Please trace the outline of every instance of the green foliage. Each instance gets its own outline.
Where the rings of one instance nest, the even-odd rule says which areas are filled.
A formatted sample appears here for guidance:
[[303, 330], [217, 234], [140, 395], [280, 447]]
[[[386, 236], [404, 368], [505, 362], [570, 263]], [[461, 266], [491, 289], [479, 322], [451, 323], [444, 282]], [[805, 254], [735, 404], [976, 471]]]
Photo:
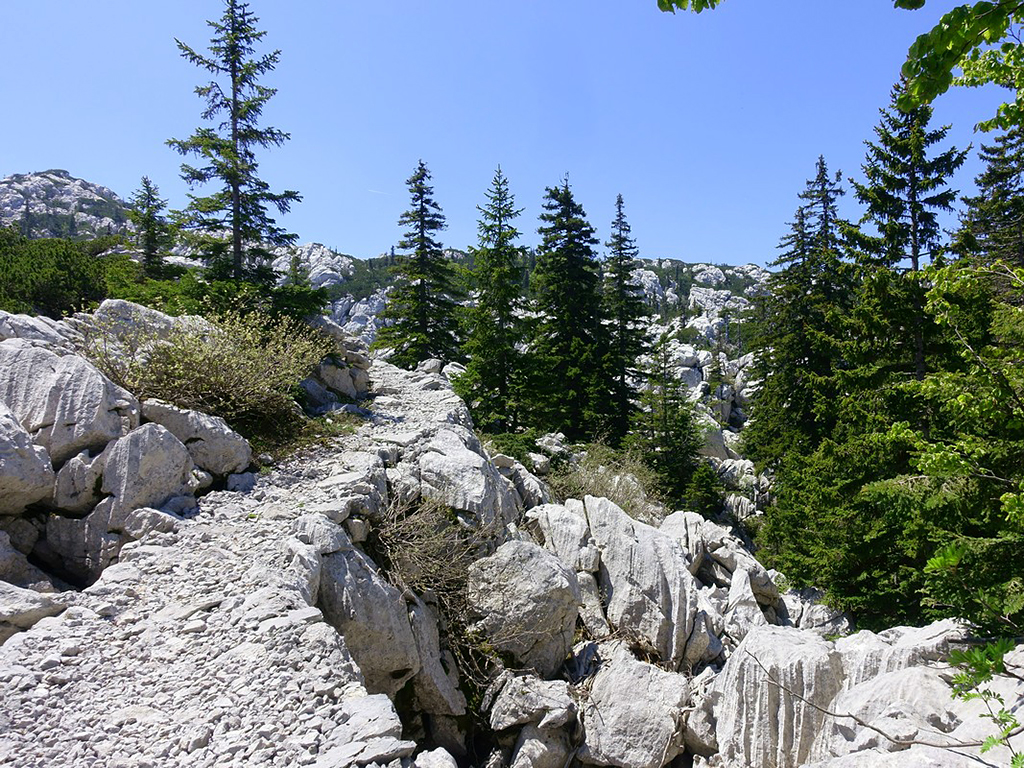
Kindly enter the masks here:
[[449, 361], [459, 358], [457, 302], [460, 292], [453, 267], [445, 256], [440, 242], [435, 239], [433, 234], [445, 228], [445, 219], [439, 206], [433, 198], [433, 187], [428, 183], [432, 175], [421, 159], [416, 169], [407, 182], [411, 198], [411, 207], [399, 217], [399, 225], [408, 227], [398, 247], [411, 252], [396, 267], [398, 282], [390, 293], [383, 317], [393, 322], [379, 331], [375, 344], [376, 348], [391, 348], [395, 350], [390, 359], [396, 365], [411, 367], [424, 360], [434, 357]]
[[625, 215], [622, 194], [616, 198], [616, 214], [613, 222], [611, 239], [605, 245], [610, 251], [605, 263], [604, 315], [609, 319], [610, 342], [607, 362], [612, 382], [611, 411], [608, 428], [608, 438], [614, 445], [627, 434], [637, 393], [633, 383], [640, 373], [640, 359], [649, 349], [648, 331], [649, 315], [641, 288], [632, 281], [632, 272], [636, 268], [638, 251]]
[[163, 273], [165, 252], [173, 245], [173, 237], [170, 226], [163, 212], [167, 202], [159, 197], [159, 189], [147, 176], [143, 176], [140, 189], [136, 191], [129, 202], [128, 216], [135, 228], [135, 240], [142, 253], [142, 259], [147, 275], [151, 277], [161, 277]]
[[674, 13], [676, 9], [684, 10], [691, 10], [694, 12], [699, 13], [706, 9], [714, 9], [722, 0], [657, 0], [660, 10]]
[[[180, 40], [176, 42], [182, 56], [191, 63], [212, 74], [215, 80], [194, 90], [206, 103], [201, 117], [208, 122], [222, 115], [224, 119], [214, 127], [200, 127], [187, 139], [170, 139], [167, 143], [180, 154], [198, 156], [205, 165], [182, 164], [181, 177], [193, 188], [215, 181], [220, 183], [220, 189], [207, 196], [189, 195], [190, 203], [180, 217], [182, 227], [208, 233], [229, 229], [232, 237], [228, 243], [232, 276], [235, 280], [252, 279], [251, 269], [267, 261], [269, 256], [264, 244], [275, 246], [292, 244], [297, 238], [277, 225], [267, 210], [271, 205], [281, 214], [287, 213], [293, 203], [302, 199], [296, 191], [271, 192], [268, 184], [259, 177], [256, 149], [283, 145], [291, 136], [275, 128], [258, 126], [262, 111], [277, 90], [260, 84], [260, 78], [272, 71], [280, 59], [280, 50], [256, 57], [256, 47], [267, 33], [256, 28], [258, 20], [241, 0], [224, 0], [225, 10], [220, 20], [206, 22], [215, 32], [210, 41], [210, 56], [198, 53]], [[228, 84], [222, 86], [217, 78], [224, 78]]]
[[260, 312], [228, 313], [202, 321], [177, 324], [165, 334], [143, 329], [124, 331], [119, 328], [103, 328], [87, 342], [85, 352], [113, 381], [142, 399], [149, 397], [162, 399], [184, 408], [193, 409], [220, 416], [246, 436], [267, 437], [282, 429], [288, 430], [303, 417], [292, 396], [298, 384], [332, 349], [331, 342], [308, 326], [287, 317], [276, 318]]
[[[140, 271], [124, 252], [97, 256], [91, 244], [61, 239], [26, 239], [12, 228], [0, 231], [0, 272], [4, 277], [0, 284], [0, 309], [12, 312], [43, 314], [56, 319], [72, 312], [92, 307], [110, 294], [110, 284]], [[112, 238], [100, 241], [100, 247], [111, 245]]]
[[1019, 127], [1015, 127], [996, 138], [992, 146], [982, 144], [979, 155], [986, 168], [974, 179], [979, 193], [975, 196], [964, 198], [967, 210], [962, 218], [962, 226], [959, 234], [958, 251], [989, 263], [999, 260], [1018, 266], [1024, 266], [1024, 230], [1020, 227], [1024, 217], [1024, 131]]
[[462, 352], [469, 358], [466, 372], [453, 383], [455, 391], [469, 403], [476, 426], [487, 431], [507, 432], [515, 429], [521, 421], [520, 412], [524, 410], [525, 364], [521, 350], [524, 345], [526, 332], [522, 318], [525, 302], [520, 281], [524, 251], [514, 243], [520, 234], [512, 223], [522, 212], [517, 209], [506, 178], [498, 167], [487, 195], [487, 204], [479, 209], [479, 247], [470, 251], [475, 264], [472, 272], [477, 288], [477, 304], [467, 314], [468, 336]]
[[951, 650], [949, 662], [959, 669], [953, 679], [953, 696], [964, 701], [981, 701], [987, 710], [979, 716], [990, 721], [997, 727], [997, 733], [986, 738], [981, 748], [983, 754], [998, 746], [1005, 746], [1011, 754], [1011, 768], [1024, 768], [1024, 755], [1016, 751], [1010, 741], [1010, 736], [1020, 729], [1021, 725], [1015, 713], [1016, 705], [1009, 708], [1001, 695], [984, 686], [996, 675], [1006, 673], [1004, 658], [1016, 645], [1011, 639], [1001, 639], [983, 646]]
[[725, 490], [724, 485], [712, 466], [706, 462], [701, 462], [692, 473], [683, 493], [684, 503], [687, 509], [698, 513], [707, 518], [711, 518], [720, 514], [723, 508]]
[[698, 467], [697, 453], [703, 442], [695, 424], [693, 407], [680, 380], [669, 350], [669, 339], [663, 336], [652, 352], [652, 361], [640, 399], [640, 405], [633, 417], [630, 431], [624, 443], [654, 474], [658, 494], [671, 502], [676, 502], [683, 498], [694, 472]]
[[514, 458], [528, 468], [532, 466], [528, 453], [542, 453], [537, 444], [537, 440], [541, 435], [536, 429], [529, 429], [520, 432], [508, 433], [489, 433], [486, 438], [489, 448]]
[[561, 185], [547, 188], [539, 230], [542, 240], [531, 282], [538, 314], [531, 351], [535, 362], [533, 411], [538, 425], [546, 429], [564, 432], [572, 441], [602, 434], [606, 427], [611, 387], [605, 353], [609, 346], [603, 323], [599, 276], [595, 248], [598, 241], [581, 205], [577, 203], [566, 179]]

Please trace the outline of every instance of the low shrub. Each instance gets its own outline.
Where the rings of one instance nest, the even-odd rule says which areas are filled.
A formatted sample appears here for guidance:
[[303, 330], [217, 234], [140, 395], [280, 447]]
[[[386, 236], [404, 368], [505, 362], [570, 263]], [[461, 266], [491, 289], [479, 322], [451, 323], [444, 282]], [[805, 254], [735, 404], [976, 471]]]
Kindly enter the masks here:
[[586, 495], [608, 498], [636, 520], [656, 524], [664, 509], [662, 500], [657, 494], [658, 474], [648, 466], [640, 452], [634, 448], [615, 450], [599, 442], [588, 446], [584, 457], [577, 463], [566, 462], [556, 467], [546, 479], [553, 494], [560, 502], [570, 498], [582, 499]]
[[271, 436], [304, 418], [293, 396], [297, 386], [332, 349], [332, 342], [311, 328], [289, 317], [272, 317], [260, 312], [226, 313], [204, 320], [183, 321], [162, 332], [140, 325], [134, 329], [102, 328], [88, 340], [84, 352], [114, 381], [141, 399], [153, 397], [224, 418], [229, 424], [248, 437]]

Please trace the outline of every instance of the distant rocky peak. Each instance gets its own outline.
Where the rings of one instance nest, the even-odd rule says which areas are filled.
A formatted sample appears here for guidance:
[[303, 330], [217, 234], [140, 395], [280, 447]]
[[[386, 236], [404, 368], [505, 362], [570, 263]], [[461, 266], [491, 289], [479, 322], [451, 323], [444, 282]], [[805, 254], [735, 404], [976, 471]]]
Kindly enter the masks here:
[[75, 239], [87, 239], [109, 234], [121, 234], [132, 229], [127, 216], [128, 205], [109, 188], [73, 176], [65, 169], [50, 169], [45, 171], [23, 174], [14, 174], [0, 180], [0, 226], [15, 226], [31, 237], [67, 237]]

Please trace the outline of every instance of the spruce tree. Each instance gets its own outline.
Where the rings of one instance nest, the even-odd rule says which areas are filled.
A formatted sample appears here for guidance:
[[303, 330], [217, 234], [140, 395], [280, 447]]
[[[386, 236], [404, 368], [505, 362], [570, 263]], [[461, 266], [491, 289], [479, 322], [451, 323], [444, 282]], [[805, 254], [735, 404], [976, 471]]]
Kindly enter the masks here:
[[957, 192], [948, 186], [949, 179], [964, 162], [967, 152], [951, 148], [933, 155], [929, 150], [945, 138], [949, 127], [930, 129], [931, 108], [924, 105], [903, 113], [895, 105], [902, 92], [900, 85], [893, 89], [891, 108], [881, 110], [881, 121], [875, 129], [876, 142], [866, 142], [868, 150], [863, 168], [865, 184], [851, 179], [857, 198], [867, 207], [862, 222], [873, 223], [878, 235], [860, 237], [860, 265], [866, 281], [865, 290], [871, 305], [865, 319], [872, 324], [868, 334], [880, 343], [867, 354], [875, 367], [883, 355], [892, 366], [912, 371], [918, 379], [923, 379], [928, 367], [926, 347], [930, 345], [934, 326], [924, 311], [925, 284], [921, 274], [926, 258], [933, 260], [940, 255], [942, 230], [938, 218], [939, 212], [951, 211]]
[[477, 288], [477, 305], [470, 311], [468, 319], [469, 332], [464, 351], [468, 357], [467, 370], [455, 383], [455, 390], [469, 402], [477, 427], [496, 432], [512, 432], [520, 422], [519, 414], [524, 406], [521, 389], [524, 382], [524, 357], [521, 351], [525, 338], [523, 315], [524, 301], [521, 279], [525, 250], [514, 243], [521, 234], [512, 223], [523, 211], [517, 208], [507, 180], [499, 166], [486, 193], [486, 204], [478, 209], [480, 216], [478, 226], [479, 246], [470, 250], [474, 260], [474, 275]]
[[698, 452], [703, 442], [696, 426], [693, 407], [687, 396], [687, 391], [680, 379], [670, 349], [670, 337], [664, 333], [652, 350], [644, 387], [640, 394], [640, 405], [631, 418], [631, 429], [625, 441], [626, 446], [635, 450], [659, 477], [659, 490], [668, 501], [678, 503], [686, 494], [686, 490], [699, 464]]
[[611, 338], [608, 359], [613, 385], [609, 441], [615, 444], [625, 436], [635, 404], [636, 391], [632, 382], [640, 375], [640, 360], [649, 347], [647, 326], [649, 315], [641, 287], [633, 281], [632, 274], [636, 266], [637, 249], [625, 216], [623, 199], [620, 193], [616, 200], [616, 213], [611, 228], [611, 239], [605, 245], [610, 251], [605, 263], [605, 313], [610, 321], [609, 330]]
[[[181, 175], [191, 188], [216, 181], [221, 188], [208, 196], [189, 195], [190, 201], [182, 216], [183, 226], [210, 235], [225, 229], [231, 230], [228, 258], [234, 280], [273, 277], [258, 269], [269, 260], [268, 246], [292, 245], [297, 238], [276, 224], [269, 211], [271, 206], [281, 214], [287, 213], [293, 203], [302, 199], [296, 191], [273, 192], [258, 174], [257, 149], [283, 145], [291, 136], [277, 128], [259, 126], [262, 111], [277, 90], [260, 84], [259, 79], [274, 69], [280, 58], [280, 50], [257, 56], [256, 47], [267, 33], [256, 28], [258, 20], [242, 0], [224, 0], [225, 10], [220, 20], [206, 22], [215, 31], [209, 45], [209, 55], [203, 55], [181, 41], [176, 42], [183, 58], [214, 75], [214, 80], [194, 90], [205, 102], [203, 120], [221, 122], [197, 129], [188, 139], [171, 139], [166, 143], [181, 154], [198, 156], [203, 164], [196, 167], [186, 163], [181, 166]], [[225, 249], [223, 242], [213, 253], [222, 254]]]
[[398, 247], [409, 252], [397, 266], [398, 281], [388, 296], [387, 305], [382, 317], [393, 322], [379, 331], [375, 346], [395, 349], [390, 361], [397, 365], [411, 367], [424, 360], [434, 358], [451, 361], [459, 357], [457, 303], [460, 293], [453, 268], [434, 234], [445, 228], [445, 218], [440, 207], [433, 198], [433, 187], [428, 183], [432, 175], [421, 159], [416, 169], [407, 182], [411, 198], [411, 207], [399, 217], [399, 225], [408, 227]]
[[841, 176], [830, 174], [823, 156], [818, 158], [815, 177], [808, 181], [789, 232], [780, 243], [781, 255], [770, 265], [779, 268], [769, 279], [769, 293], [757, 300], [757, 324], [752, 345], [759, 378], [764, 381], [752, 405], [753, 420], [745, 432], [745, 444], [752, 457], [767, 465], [776, 465], [790, 453], [808, 454], [831, 432], [837, 417], [834, 405], [842, 390], [841, 371], [847, 367], [844, 348], [847, 319], [851, 305], [852, 273], [845, 259], [847, 225], [838, 215], [838, 198], [845, 193], [839, 183]]
[[147, 176], [143, 176], [140, 187], [129, 200], [128, 216], [135, 228], [137, 246], [141, 249], [143, 264], [148, 277], [160, 277], [164, 261], [164, 254], [171, 246], [173, 242], [170, 226], [164, 213], [167, 201], [160, 198], [158, 188]]
[[560, 185], [547, 188], [538, 231], [542, 238], [532, 282], [538, 319], [532, 347], [537, 365], [535, 408], [540, 426], [562, 431], [571, 439], [596, 438], [606, 425], [611, 388], [604, 357], [608, 345], [603, 327], [599, 269], [595, 248], [598, 241], [581, 205], [576, 201], [566, 178]]
[[993, 145], [982, 145], [979, 155], [986, 167], [975, 179], [978, 195], [962, 198], [968, 208], [962, 220], [961, 241], [967, 252], [989, 263], [1002, 260], [1019, 267], [1024, 266], [1024, 129], [1015, 127], [996, 138]]

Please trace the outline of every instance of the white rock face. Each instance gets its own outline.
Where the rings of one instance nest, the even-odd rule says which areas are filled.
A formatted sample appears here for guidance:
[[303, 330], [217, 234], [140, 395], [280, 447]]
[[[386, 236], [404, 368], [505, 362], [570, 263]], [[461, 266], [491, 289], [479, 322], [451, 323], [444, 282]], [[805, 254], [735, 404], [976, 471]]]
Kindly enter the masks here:
[[336, 252], [319, 243], [307, 243], [298, 246], [276, 248], [273, 252], [272, 268], [279, 274], [278, 283], [283, 284], [287, 279], [292, 263], [292, 259], [297, 257], [300, 265], [308, 271], [311, 284], [316, 288], [345, 282], [353, 274], [354, 264], [352, 258]]
[[596, 572], [599, 566], [600, 554], [596, 543], [590, 533], [589, 525], [584, 517], [568, 510], [564, 505], [544, 504], [535, 507], [528, 512], [526, 516], [536, 526], [540, 541], [545, 548], [557, 555], [562, 562], [575, 571]]
[[518, 541], [508, 541], [493, 554], [470, 565], [468, 595], [471, 610], [482, 616], [481, 627], [496, 648], [509, 652], [524, 665], [534, 668], [543, 677], [549, 677], [561, 666], [571, 647], [581, 597], [575, 573], [550, 553], [534, 544]]
[[146, 421], [161, 425], [185, 445], [195, 465], [215, 475], [223, 475], [242, 472], [251, 464], [252, 454], [248, 441], [229, 427], [222, 418], [180, 408], [159, 400], [147, 399], [141, 405], [142, 416]]
[[101, 449], [110, 441], [126, 433], [138, 424], [139, 406], [134, 397], [111, 382], [91, 364], [82, 358], [72, 355], [59, 357], [50, 351], [32, 346], [21, 340], [0, 341], [0, 401], [4, 402], [36, 443], [46, 448], [55, 468], [84, 449]]
[[320, 604], [326, 618], [346, 639], [346, 644], [364, 674], [368, 691], [393, 695], [420, 670], [420, 661], [416, 642], [409, 621], [408, 609], [401, 593], [380, 575], [376, 565], [363, 553], [347, 542], [342, 548], [324, 557], [319, 596]]
[[22, 339], [47, 348], [69, 352], [73, 351], [72, 340], [76, 338], [76, 333], [64, 322], [56, 321], [44, 316], [33, 316], [22, 314], [16, 314], [0, 311], [0, 341], [11, 339]]
[[677, 668], [685, 662], [696, 664], [700, 659], [687, 655], [687, 646], [695, 625], [694, 621], [698, 608], [696, 583], [688, 568], [688, 559], [676, 539], [651, 527], [633, 520], [609, 500], [587, 496], [584, 502], [591, 533], [602, 556], [598, 583], [607, 596], [606, 615], [612, 627], [628, 627], [651, 644], [669, 666]]
[[101, 482], [105, 468], [109, 449], [115, 443], [111, 442], [105, 450], [93, 457], [88, 451], [84, 451], [68, 460], [57, 474], [53, 492], [54, 496], [53, 503], [56, 508], [71, 515], [84, 514], [93, 508], [101, 499]]
[[187, 449], [169, 430], [157, 424], [145, 424], [117, 441], [109, 449], [103, 473], [102, 491], [112, 496], [110, 518], [111, 530], [119, 530], [130, 511], [142, 507], [160, 507], [173, 497], [189, 493], [194, 489], [192, 472], [194, 465]]
[[[718, 745], [722, 759], [728, 764], [771, 765], [780, 768], [798, 768], [813, 759], [814, 738], [822, 727], [825, 717], [820, 708], [827, 708], [842, 687], [844, 676], [841, 656], [830, 643], [813, 634], [775, 627], [760, 627], [750, 631], [725, 665], [709, 698], [714, 704]], [[795, 690], [817, 707], [798, 699], [781, 688]]]
[[29, 505], [49, 498], [53, 492], [54, 474], [48, 454], [44, 448], [35, 444], [8, 407], [0, 400], [0, 515], [18, 515]]
[[0, 581], [0, 645], [18, 632], [28, 629], [44, 618], [58, 614], [66, 608], [64, 602], [58, 597], [19, 587]]
[[[23, 225], [26, 206], [30, 214], [31, 232], [32, 237], [59, 237], [63, 236], [96, 237], [108, 234], [121, 234], [130, 230], [126, 204], [108, 188], [73, 177], [65, 170], [54, 169], [41, 172], [13, 175], [0, 180], [0, 227]], [[47, 228], [47, 219], [57, 216], [63, 219], [63, 226], [58, 229]]]
[[579, 753], [581, 761], [589, 764], [638, 768], [661, 768], [682, 751], [681, 724], [689, 695], [688, 685], [684, 676], [667, 672], [648, 663], [636, 660], [622, 641], [600, 646], [600, 667], [592, 683], [590, 694], [580, 706], [586, 739]]
[[490, 726], [495, 731], [502, 731], [517, 725], [532, 723], [546, 730], [559, 728], [572, 721], [576, 712], [576, 704], [571, 696], [568, 683], [560, 680], [545, 681], [531, 675], [510, 676], [500, 691], [490, 711]]

